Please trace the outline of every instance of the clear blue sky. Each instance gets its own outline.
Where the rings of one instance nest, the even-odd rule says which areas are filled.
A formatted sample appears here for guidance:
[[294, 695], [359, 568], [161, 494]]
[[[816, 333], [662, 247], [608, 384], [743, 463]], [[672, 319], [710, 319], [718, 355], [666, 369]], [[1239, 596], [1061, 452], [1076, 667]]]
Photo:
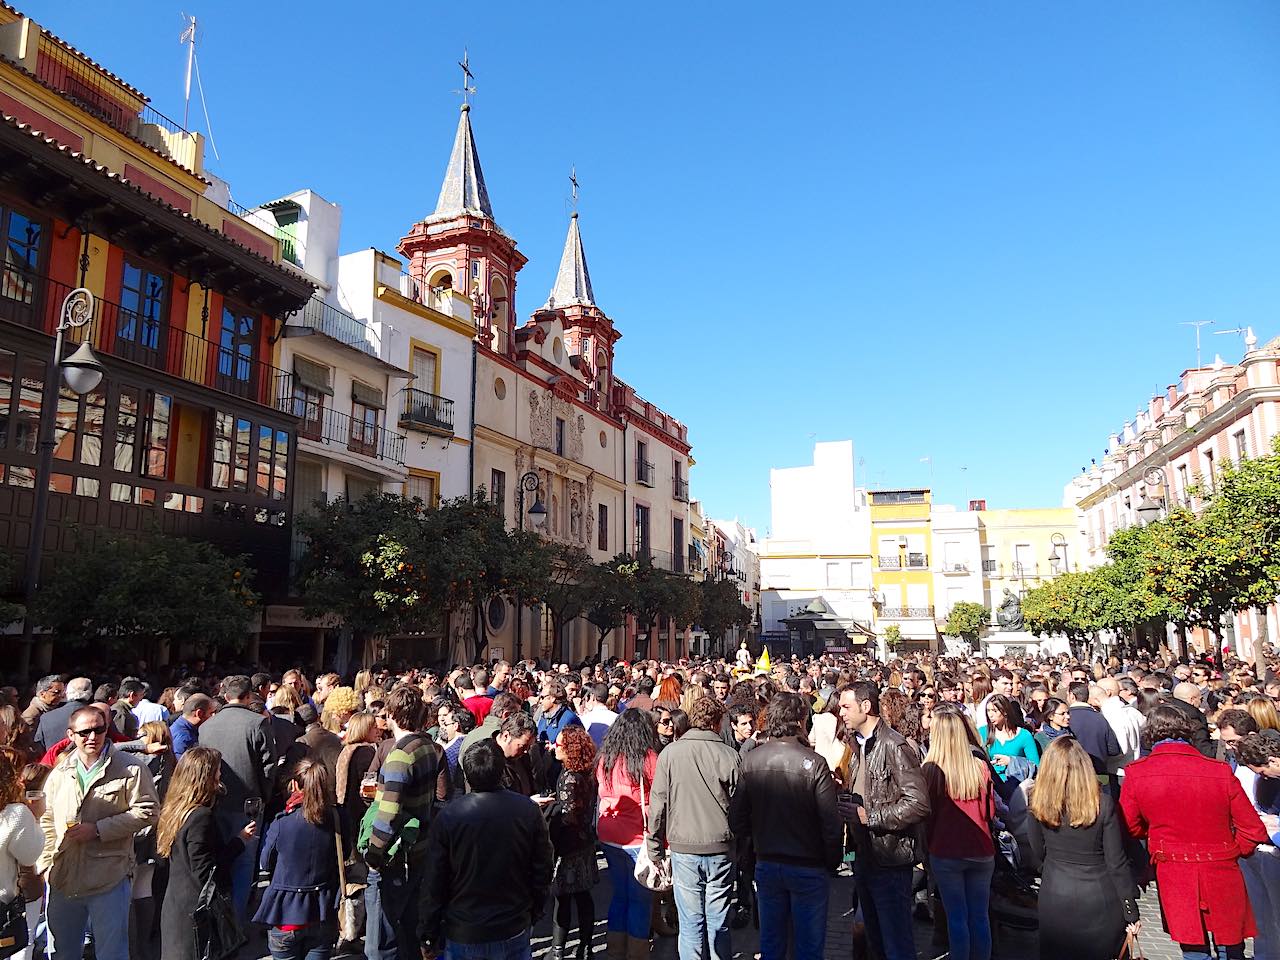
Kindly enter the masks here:
[[[855, 439], [861, 484], [914, 486], [934, 479], [940, 501], [984, 496], [992, 507], [1057, 505], [1063, 485], [1150, 396], [1195, 362], [1194, 331], [1179, 322], [1214, 318], [1219, 329], [1251, 324], [1264, 340], [1280, 334], [1280, 4], [1262, 2], [952, 2], [807, 4], [697, 3], [463, 4], [111, 0], [22, 0], [20, 8], [149, 93], [160, 111], [182, 117], [181, 9], [202, 18], [201, 67], [222, 162], [210, 164], [250, 204], [308, 185], [345, 208], [343, 249], [392, 248], [410, 223], [433, 208], [457, 116], [460, 49], [468, 44], [479, 88], [472, 117], [496, 217], [531, 259], [520, 278], [517, 307], [524, 318], [546, 298], [564, 237], [570, 163], [582, 180], [582, 227], [598, 301], [623, 331], [618, 372], [648, 397], [688, 423], [696, 457], [693, 490], [714, 516], [739, 515], [764, 533], [769, 523], [768, 468], [808, 463], [813, 439]], [[1238, 359], [1241, 340], [1205, 330], [1205, 358]]]

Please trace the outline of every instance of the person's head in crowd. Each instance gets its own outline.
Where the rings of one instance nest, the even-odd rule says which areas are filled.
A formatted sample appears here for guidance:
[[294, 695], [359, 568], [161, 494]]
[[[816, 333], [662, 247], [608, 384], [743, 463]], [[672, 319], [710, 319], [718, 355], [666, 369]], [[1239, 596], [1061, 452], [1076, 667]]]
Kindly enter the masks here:
[[344, 743], [351, 744], [376, 743], [381, 739], [381, 732], [378, 728], [374, 715], [367, 711], [356, 711], [348, 720], [344, 734]]
[[311, 697], [311, 686], [305, 675], [299, 670], [295, 668], [285, 672], [282, 678], [282, 685], [290, 686], [294, 687], [303, 699], [307, 699]]
[[1242, 709], [1228, 709], [1223, 711], [1216, 717], [1216, 724], [1219, 740], [1224, 748], [1229, 754], [1234, 753], [1237, 743], [1250, 734], [1258, 732], [1257, 724], [1249, 713]]
[[1237, 743], [1235, 749], [1236, 762], [1247, 767], [1255, 774], [1272, 779], [1280, 779], [1280, 736], [1271, 735], [1265, 732], [1252, 733]]
[[1008, 670], [996, 670], [992, 677], [992, 689], [995, 693], [1008, 697], [1013, 696], [1013, 674]]
[[637, 695], [642, 695], [649, 696], [654, 699], [661, 699], [661, 697], [654, 697], [655, 682], [652, 677], [645, 674], [640, 677], [636, 684]]
[[473, 792], [480, 793], [493, 792], [500, 788], [509, 755], [496, 739], [483, 739], [473, 744], [461, 755], [460, 762], [467, 782]]
[[1184, 681], [1177, 683], [1173, 690], [1174, 698], [1198, 708], [1202, 707], [1203, 693], [1199, 686], [1190, 681]]
[[537, 727], [529, 716], [521, 711], [508, 716], [502, 721], [495, 739], [503, 754], [509, 759], [514, 759], [528, 753], [536, 737]]
[[586, 773], [594, 767], [596, 752], [594, 742], [583, 726], [573, 725], [562, 730], [557, 738], [555, 746], [555, 757], [563, 765], [564, 769], [572, 773]]
[[65, 697], [68, 702], [88, 703], [92, 700], [93, 688], [92, 680], [85, 677], [77, 677], [67, 682]]
[[194, 746], [187, 749], [179, 760], [173, 774], [162, 806], [157, 829], [157, 847], [161, 856], [169, 857], [174, 842], [189, 814], [198, 807], [212, 807], [218, 794], [221, 783], [221, 752], [210, 747]]
[[101, 702], [112, 706], [119, 698], [119, 689], [116, 684], [110, 683], [104, 683], [99, 685], [94, 691], [93, 698], [94, 702]]
[[326, 702], [331, 693], [341, 685], [341, 679], [337, 673], [326, 673], [317, 677], [313, 699], [317, 705], [327, 705]]
[[1280, 730], [1280, 717], [1275, 704], [1270, 698], [1264, 697], [1252, 698], [1245, 706], [1257, 725], [1258, 731], [1269, 730]]
[[730, 726], [736, 742], [742, 743], [751, 738], [755, 730], [755, 724], [756, 710], [753, 704], [737, 703], [728, 708]]
[[1141, 733], [1142, 744], [1149, 749], [1164, 741], [1177, 740], [1189, 742], [1193, 731], [1192, 722], [1180, 709], [1167, 704], [1160, 704], [1146, 714], [1146, 723]]
[[1073, 680], [1068, 685], [1068, 704], [1089, 704], [1090, 684], [1086, 682]]
[[766, 739], [779, 739], [805, 736], [811, 712], [808, 705], [800, 695], [792, 692], [782, 692], [773, 697], [765, 708], [761, 733]]
[[421, 693], [416, 687], [406, 684], [399, 684], [393, 688], [387, 696], [384, 708], [386, 712], [389, 726], [394, 735], [399, 738], [407, 734], [419, 731], [424, 712], [424, 705]]
[[952, 676], [944, 673], [935, 677], [935, 686], [939, 702], [960, 702], [963, 697], [963, 690], [960, 683]]
[[249, 677], [244, 675], [232, 675], [224, 679], [222, 685], [222, 696], [228, 704], [248, 705], [256, 696]]
[[982, 703], [994, 690], [988, 674], [977, 672], [970, 677], [968, 688], [968, 703], [976, 705]]
[[330, 722], [326, 724], [332, 732], [340, 732], [353, 714], [360, 708], [360, 698], [352, 687], [338, 686], [329, 689], [328, 693], [324, 702], [324, 715]]
[[1100, 786], [1091, 758], [1074, 738], [1060, 737], [1050, 742], [1043, 754], [1034, 783], [1030, 790], [1028, 810], [1038, 821], [1053, 829], [1057, 829], [1065, 823], [1077, 828], [1090, 825], [1098, 819], [1100, 807]]
[[636, 785], [641, 782], [649, 755], [656, 753], [659, 746], [658, 733], [653, 715], [649, 711], [633, 707], [624, 710], [610, 727], [602, 743], [600, 751], [600, 768], [606, 778], [618, 775], [621, 764], [621, 777]]
[[250, 677], [251, 684], [258, 695], [264, 702], [269, 703], [271, 699], [272, 678], [270, 674], [263, 672], [257, 672]]
[[926, 776], [938, 775], [943, 778], [948, 796], [955, 800], [973, 800], [979, 797], [982, 786], [982, 767], [973, 754], [964, 716], [950, 711], [942, 711], [933, 718], [930, 731], [929, 747], [924, 760], [924, 771]]
[[202, 693], [193, 693], [184, 699], [181, 714], [186, 720], [194, 726], [198, 726], [214, 714], [215, 706], [213, 699]]
[[1087, 667], [1076, 665], [1071, 668], [1070, 672], [1070, 683], [1084, 683], [1086, 686], [1092, 682], [1093, 678], [1091, 673]]
[[66, 686], [61, 676], [56, 674], [42, 677], [36, 683], [36, 698], [47, 707], [51, 708], [60, 705], [66, 698]]

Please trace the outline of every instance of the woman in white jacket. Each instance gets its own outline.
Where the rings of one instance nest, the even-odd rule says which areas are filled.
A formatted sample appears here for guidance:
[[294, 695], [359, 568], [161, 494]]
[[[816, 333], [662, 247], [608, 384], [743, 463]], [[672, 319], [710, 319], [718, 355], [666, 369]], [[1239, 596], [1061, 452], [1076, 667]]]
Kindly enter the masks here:
[[[25, 802], [25, 790], [19, 769], [15, 765], [12, 752], [0, 749], [0, 907], [7, 907], [14, 899], [22, 896], [18, 882], [18, 869], [34, 865], [43, 850], [44, 837], [36, 818]], [[29, 943], [34, 934], [39, 915], [40, 902], [25, 904]], [[18, 955], [25, 958], [31, 957], [31, 946]]]

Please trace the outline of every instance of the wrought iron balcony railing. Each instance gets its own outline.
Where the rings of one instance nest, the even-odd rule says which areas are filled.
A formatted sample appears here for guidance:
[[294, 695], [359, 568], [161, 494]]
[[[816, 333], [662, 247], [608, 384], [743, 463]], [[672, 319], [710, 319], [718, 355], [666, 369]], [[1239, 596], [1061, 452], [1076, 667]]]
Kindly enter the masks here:
[[400, 426], [410, 429], [419, 429], [432, 433], [439, 433], [450, 435], [454, 434], [454, 405], [453, 401], [424, 390], [407, 388], [403, 392], [403, 403], [400, 419]]
[[636, 469], [636, 479], [639, 484], [649, 487], [655, 487], [655, 467], [653, 463], [643, 459], [637, 458], [635, 465]]
[[298, 438], [324, 444], [340, 444], [350, 452], [399, 465], [404, 465], [406, 437], [401, 433], [350, 416], [293, 394], [292, 377], [284, 376], [281, 381], [278, 408], [300, 419]]
[[880, 610], [880, 619], [932, 619], [934, 615], [934, 607], [930, 606], [920, 607], [885, 607]]
[[882, 570], [898, 570], [902, 568], [902, 560], [900, 556], [894, 555], [879, 555], [877, 558], [877, 567]]
[[368, 354], [376, 356], [377, 350], [365, 322], [317, 298], [312, 298], [306, 305], [300, 318], [295, 318], [294, 322]]
[[689, 502], [689, 485], [686, 479], [676, 476], [673, 480], [673, 498], [678, 501]]

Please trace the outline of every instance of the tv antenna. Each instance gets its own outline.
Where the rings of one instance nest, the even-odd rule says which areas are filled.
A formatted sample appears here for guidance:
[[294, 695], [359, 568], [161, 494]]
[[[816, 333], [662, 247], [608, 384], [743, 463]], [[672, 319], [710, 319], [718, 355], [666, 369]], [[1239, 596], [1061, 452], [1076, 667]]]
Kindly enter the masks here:
[[1199, 321], [1183, 321], [1178, 325], [1191, 326], [1195, 327], [1196, 339], [1196, 369], [1201, 368], [1201, 328], [1208, 325], [1212, 325], [1216, 321], [1212, 320], [1201, 320]]

